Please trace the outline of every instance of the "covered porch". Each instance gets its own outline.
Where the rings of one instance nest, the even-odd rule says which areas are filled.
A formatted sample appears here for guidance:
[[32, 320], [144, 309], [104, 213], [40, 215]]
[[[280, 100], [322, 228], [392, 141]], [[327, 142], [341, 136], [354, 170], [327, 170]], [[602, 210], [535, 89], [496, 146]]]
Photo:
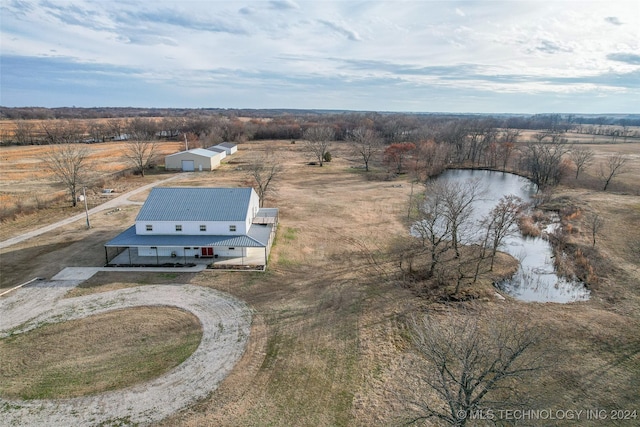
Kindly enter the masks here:
[[136, 235], [135, 227], [131, 227], [105, 244], [105, 254], [106, 266], [127, 266], [150, 267], [157, 266], [168, 267], [192, 266], [202, 264], [209, 268], [265, 270], [267, 264], [268, 256], [274, 233], [275, 224], [253, 224], [247, 235]]
[[188, 267], [198, 265], [205, 265], [209, 268], [218, 269], [233, 269], [264, 270], [266, 265], [264, 251], [262, 248], [251, 248], [239, 256], [222, 256], [204, 257], [184, 254], [180, 255], [159, 255], [163, 252], [158, 250], [158, 255], [154, 256], [140, 255], [137, 247], [105, 247], [106, 266], [111, 267], [182, 267]]

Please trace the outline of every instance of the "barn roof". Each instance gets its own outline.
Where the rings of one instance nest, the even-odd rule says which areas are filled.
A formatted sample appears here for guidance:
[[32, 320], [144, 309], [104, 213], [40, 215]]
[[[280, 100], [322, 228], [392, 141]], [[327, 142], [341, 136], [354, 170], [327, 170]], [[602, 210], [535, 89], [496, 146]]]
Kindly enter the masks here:
[[218, 146], [226, 148], [232, 148], [237, 146], [237, 145], [230, 142], [223, 142], [219, 144], [216, 145]]
[[196, 149], [186, 150], [188, 151], [183, 151], [166, 156], [167, 157], [182, 155], [186, 154], [184, 153], [189, 153], [204, 157], [211, 158], [219, 155], [219, 153], [207, 149], [197, 148]]
[[255, 191], [251, 188], [196, 188], [180, 187], [176, 188], [166, 187], [155, 187], [151, 192], [137, 216], [136, 221], [245, 221], [247, 217], [251, 195]]
[[226, 154], [226, 149], [217, 145], [215, 146], [211, 146], [206, 148], [206, 150], [222, 153]]

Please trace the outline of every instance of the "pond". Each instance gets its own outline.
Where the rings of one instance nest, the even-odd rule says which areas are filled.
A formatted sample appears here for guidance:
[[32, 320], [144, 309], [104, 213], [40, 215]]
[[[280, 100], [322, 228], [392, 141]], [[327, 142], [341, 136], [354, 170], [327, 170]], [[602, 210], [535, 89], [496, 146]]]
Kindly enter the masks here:
[[[589, 291], [581, 282], [560, 277], [555, 273], [552, 248], [548, 241], [539, 237], [524, 237], [518, 232], [506, 238], [500, 250], [508, 253], [520, 261], [520, 268], [512, 278], [495, 285], [502, 291], [520, 300], [531, 302], [548, 302], [565, 303], [589, 300]], [[529, 203], [536, 191], [536, 186], [530, 180], [513, 174], [494, 171], [480, 170], [468, 170], [452, 169], [446, 171], [436, 179], [451, 182], [462, 182], [472, 179], [479, 179], [484, 186], [485, 191], [480, 199], [474, 205], [474, 217], [478, 220], [488, 214], [502, 197], [511, 194], [519, 197]]]

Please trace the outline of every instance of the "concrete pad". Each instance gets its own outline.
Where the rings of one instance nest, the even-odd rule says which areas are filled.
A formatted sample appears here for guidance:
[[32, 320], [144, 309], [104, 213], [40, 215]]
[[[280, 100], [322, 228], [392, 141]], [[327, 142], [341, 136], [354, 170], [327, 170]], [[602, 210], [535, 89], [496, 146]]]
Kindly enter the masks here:
[[75, 281], [79, 280], [82, 281], [86, 280], [90, 278], [103, 268], [100, 267], [66, 267], [60, 272], [51, 279], [57, 281], [66, 281], [71, 280]]

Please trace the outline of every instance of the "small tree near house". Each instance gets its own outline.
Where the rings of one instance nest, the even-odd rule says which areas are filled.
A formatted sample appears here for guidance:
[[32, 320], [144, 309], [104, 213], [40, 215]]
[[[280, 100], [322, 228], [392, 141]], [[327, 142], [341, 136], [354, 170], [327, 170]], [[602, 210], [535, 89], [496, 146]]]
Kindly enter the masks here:
[[260, 207], [264, 207], [264, 202], [267, 196], [275, 191], [275, 188], [273, 182], [282, 171], [281, 165], [277, 163], [273, 155], [269, 151], [262, 156], [250, 163], [247, 174], [260, 200]]
[[65, 186], [70, 196], [72, 204], [75, 207], [77, 203], [78, 190], [87, 182], [91, 164], [90, 166], [89, 156], [90, 152], [86, 145], [76, 144], [52, 144], [44, 156], [45, 167], [55, 176], [57, 180]]

